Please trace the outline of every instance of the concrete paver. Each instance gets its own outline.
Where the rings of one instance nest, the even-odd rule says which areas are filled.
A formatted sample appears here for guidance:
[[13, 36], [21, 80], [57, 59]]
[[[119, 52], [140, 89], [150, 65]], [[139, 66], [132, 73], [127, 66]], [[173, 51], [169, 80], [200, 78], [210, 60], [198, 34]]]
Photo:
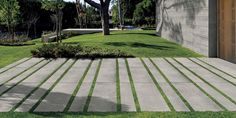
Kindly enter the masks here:
[[[0, 111], [9, 111], [19, 102], [27, 95], [38, 85], [44, 80], [58, 67], [63, 63], [63, 60], [56, 60], [58, 61], [53, 61], [48, 64], [43, 68], [42, 68], [30, 76], [25, 80], [6, 93], [1, 96], [0, 99]], [[15, 99], [12, 99], [13, 98]]]
[[96, 72], [99, 62], [99, 60], [95, 60], [92, 64], [89, 71], [88, 72], [78, 92], [75, 97], [74, 101], [73, 101], [71, 106], [69, 110], [71, 112], [82, 112], [84, 108], [86, 101], [88, 97], [89, 91], [95, 76]]
[[52, 90], [39, 105], [35, 110], [37, 112], [62, 112], [66, 106], [73, 92], [77, 86], [77, 84], [80, 80], [83, 75], [84, 72], [91, 60], [78, 60], [72, 67], [65, 75], [62, 79]]
[[143, 65], [139, 59], [128, 59], [130, 69], [134, 83], [137, 94], [137, 95], [141, 109], [141, 111], [168, 111], [170, 110], [167, 104], [162, 96], [156, 87], [152, 80], [150, 76], [145, 69]]
[[[220, 111], [223, 109], [215, 103], [216, 101], [230, 111], [236, 111], [236, 104], [231, 101], [236, 101], [236, 86], [235, 86], [229, 82], [236, 82], [236, 72], [235, 74], [236, 65], [217, 58], [199, 58], [200, 60], [193, 58], [190, 60], [186, 58], [175, 58], [180, 64], [173, 59], [167, 57], [168, 62], [162, 58], [151, 58], [157, 67], [158, 66], [163, 73], [171, 83], [195, 111]], [[55, 83], [70, 66], [75, 60], [69, 60], [60, 68], [55, 72], [53, 71], [66, 61], [66, 59], [51, 60], [44, 60], [41, 58], [25, 58], [0, 69], [0, 94], [5, 93], [0, 96], [0, 112], [6, 112], [19, 105], [15, 111], [20, 112], [27, 112], [36, 104]], [[118, 61], [120, 83], [117, 83], [116, 79], [116, 59], [103, 59], [92, 96], [90, 103], [86, 104], [89, 92], [93, 82], [98, 65], [100, 60], [94, 60], [77, 93], [69, 109], [72, 112], [82, 112], [85, 105], [88, 105], [88, 112], [117, 112], [117, 84], [120, 85], [121, 110], [124, 112], [135, 112], [137, 108], [135, 104], [132, 88], [126, 66], [125, 59], [121, 58]], [[154, 78], [150, 76], [140, 59], [136, 58], [127, 58], [128, 62], [141, 111], [170, 111], [165, 99], [167, 99], [176, 111], [189, 111], [189, 109], [177, 93], [148, 58], [143, 58], [144, 61]], [[34, 112], [62, 112], [67, 105], [74, 91], [85, 72], [86, 69], [91, 61], [87, 59], [79, 59], [67, 72], [36, 108]], [[155, 79], [160, 88], [157, 87], [153, 80]], [[39, 86], [32, 94], [30, 92]], [[159, 89], [165, 92], [161, 94]], [[49, 79], [42, 83], [47, 77]], [[165, 93], [166, 98], [162, 97]], [[198, 63], [197, 64], [191, 61], [192, 60]], [[227, 99], [229, 96], [232, 100]], [[196, 76], [195, 74], [199, 75], [200, 77]], [[17, 103], [22, 102], [21, 105]], [[178, 70], [173, 67], [174, 65]]]
[[[176, 88], [180, 93], [188, 102], [194, 110], [199, 111], [219, 111], [222, 109], [215, 103], [207, 96], [202, 92], [194, 85], [188, 80], [180, 73], [176, 70], [167, 62], [163, 59], [154, 59], [154, 61], [159, 67], [167, 77], [170, 81]], [[185, 82], [176, 82], [176, 80], [179, 80], [184, 81], [185, 79]], [[170, 71], [171, 69], [171, 74], [167, 71]]]
[[102, 65], [101, 65], [99, 74], [98, 75], [95, 87], [92, 95], [90, 104], [89, 105], [88, 111], [93, 112], [115, 112], [117, 107], [116, 106], [117, 102], [116, 91], [116, 63], [115, 59], [103, 59]]
[[211, 96], [218, 101], [219, 101], [220, 104], [224, 106], [227, 110], [234, 111], [236, 110], [236, 105], [229, 100], [213, 88], [207, 84], [205, 83], [196, 76], [192, 74], [192, 73], [182, 66], [172, 59], [169, 59], [167, 60], [175, 66], [190, 79], [200, 87]]
[[120, 83], [120, 89], [121, 105], [121, 111], [125, 111], [127, 112], [132, 111], [132, 112], [136, 111], [136, 110], [133, 94], [131, 88], [130, 81], [129, 83], [129, 78], [126, 66], [125, 61], [124, 59], [120, 59], [118, 60], [119, 64], [119, 73], [120, 77], [119, 75]]

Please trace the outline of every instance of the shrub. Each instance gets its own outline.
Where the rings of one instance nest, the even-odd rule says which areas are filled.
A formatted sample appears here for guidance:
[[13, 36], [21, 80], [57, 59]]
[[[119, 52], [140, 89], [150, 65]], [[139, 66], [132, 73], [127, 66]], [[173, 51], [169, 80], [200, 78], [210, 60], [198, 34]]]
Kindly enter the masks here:
[[35, 43], [29, 42], [26, 41], [32, 40], [27, 36], [25, 35], [16, 35], [14, 39], [9, 38], [12, 37], [7, 33], [1, 33], [0, 36], [0, 45], [7, 46], [22, 46], [31, 45], [35, 45]]
[[110, 49], [93, 47], [87, 47], [89, 46], [82, 47], [79, 45], [60, 44], [59, 44], [44, 44], [43, 46], [31, 51], [33, 57], [37, 57], [52, 58], [109, 58], [126, 57], [134, 57], [119, 50]]

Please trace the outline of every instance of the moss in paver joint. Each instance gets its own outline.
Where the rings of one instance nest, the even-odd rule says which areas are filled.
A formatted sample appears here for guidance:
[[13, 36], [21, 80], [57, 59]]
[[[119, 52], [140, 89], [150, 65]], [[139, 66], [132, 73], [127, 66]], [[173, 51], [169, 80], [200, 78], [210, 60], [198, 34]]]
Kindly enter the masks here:
[[211, 70], [196, 62], [189, 58], [188, 57], [189, 60], [198, 65], [207, 70], [216, 75], [224, 80], [228, 82], [234, 86], [236, 87], [236, 83], [234, 83], [228, 80], [224, 77], [215, 72]]
[[99, 62], [95, 75], [93, 80], [92, 85], [89, 92], [85, 105], [83, 109], [83, 112], [87, 112], [89, 107], [89, 106], [92, 96], [96, 83], [97, 79], [100, 69], [101, 65], [103, 60], [101, 59]]
[[119, 63], [117, 57], [116, 59], [116, 90], [117, 96], [116, 94], [117, 98], [117, 111], [120, 112], [121, 112], [121, 100], [120, 87], [120, 82], [119, 69]]
[[198, 58], [195, 58], [198, 60], [208, 65], [209, 66], [210, 66], [219, 71], [220, 71], [225, 74], [231, 77], [236, 79], [236, 77], [218, 68], [202, 60]]
[[[22, 82], [32, 75], [32, 74], [36, 72], [45, 66], [49, 63], [51, 62], [51, 60], [49, 61], [42, 66], [37, 69], [28, 75], [24, 78], [18, 82], [16, 83], [12, 86], [0, 94], [0, 96], [1, 96], [9, 91]], [[41, 61], [37, 63], [33, 66], [29, 68], [29, 69], [33, 67], [39, 63], [43, 61]], [[27, 71], [27, 70], [26, 69], [26, 71]]]
[[219, 106], [225, 111], [227, 111], [227, 109], [221, 104], [219, 103], [221, 102], [219, 102], [213, 97], [209, 94], [202, 88], [196, 83], [192, 80], [185, 74], [173, 64], [170, 62], [165, 58], [166, 61], [179, 72], [192, 83], [199, 89], [201, 90], [199, 91], [201, 91], [206, 95]]
[[[38, 62], [25, 70], [14, 76], [0, 85], [0, 87], [12, 80], [14, 79], [25, 72], [29, 70], [38, 64], [44, 60], [42, 60]], [[34, 73], [30, 73], [29, 75], [30, 75]], [[28, 76], [27, 75], [27, 77], [28, 77]], [[1, 96], [1, 95], [0, 94], [0, 96]]]
[[236, 102], [230, 97], [214, 86], [208, 82], [200, 76], [188, 68], [177, 60], [173, 58], [175, 61], [185, 68], [196, 76], [203, 81], [208, 85], [214, 89], [225, 97], [229, 100], [236, 105]]
[[174, 86], [168, 79], [166, 76], [160, 69], [153, 61], [153, 60], [149, 58], [149, 59], [155, 67], [157, 70], [163, 77], [167, 82], [173, 89], [176, 93], [181, 99], [189, 109], [190, 111], [194, 111], [194, 110], [190, 104], [188, 102], [182, 95]]
[[126, 66], [128, 75], [129, 76], [129, 80], [131, 87], [131, 88], [133, 95], [134, 100], [137, 112], [140, 112], [141, 110], [141, 109], [137, 95], [133, 80], [131, 72], [129, 66], [127, 59], [125, 59]]
[[64, 112], [68, 112], [68, 111], [72, 104], [78, 92], [79, 91], [82, 84], [91, 66], [93, 62], [93, 60], [91, 60], [91, 61], [87, 67], [83, 75], [77, 85], [75, 89], [72, 94], [72, 95], [69, 100], [69, 101], [66, 106], [64, 110]]
[[29, 58], [25, 60], [24, 61], [17, 64], [1, 72], [0, 73], [1, 74], [17, 66], [31, 59], [32, 58]]
[[42, 101], [51, 91], [59, 82], [71, 68], [76, 62], [76, 59], [62, 74], [55, 82], [46, 92], [36, 103], [29, 111], [30, 112], [34, 112], [34, 111], [37, 107]]
[[146, 64], [141, 57], [140, 59], [145, 68], [149, 74], [149, 75], [152, 79], [152, 80], [156, 86], [157, 90], [159, 90], [159, 91], [167, 104], [171, 111], [176, 111], [168, 98], [162, 89], [159, 84], [156, 80], [154, 76], [151, 72], [149, 68], [148, 68]]
[[64, 62], [57, 68], [47, 77], [45, 78], [47, 79], [45, 79], [36, 87], [27, 95], [18, 103], [11, 109], [11, 111], [15, 111], [27, 98], [31, 96], [34, 92], [40, 88], [40, 86], [42, 86], [52, 75], [56, 72], [67, 62], [69, 61], [67, 60]]

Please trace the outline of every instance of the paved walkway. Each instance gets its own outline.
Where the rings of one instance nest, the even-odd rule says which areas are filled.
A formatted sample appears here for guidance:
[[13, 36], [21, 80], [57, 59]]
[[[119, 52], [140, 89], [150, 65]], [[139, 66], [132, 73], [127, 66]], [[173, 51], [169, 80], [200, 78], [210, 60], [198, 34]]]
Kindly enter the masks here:
[[144, 58], [113, 59], [83, 60], [62, 59], [52, 60], [45, 60], [41, 58], [26, 58], [0, 69], [0, 112], [12, 111], [21, 112], [116, 112], [120, 111], [125, 112], [148, 111], [236, 111], [236, 65], [216, 58], [150, 58], [152, 59]]

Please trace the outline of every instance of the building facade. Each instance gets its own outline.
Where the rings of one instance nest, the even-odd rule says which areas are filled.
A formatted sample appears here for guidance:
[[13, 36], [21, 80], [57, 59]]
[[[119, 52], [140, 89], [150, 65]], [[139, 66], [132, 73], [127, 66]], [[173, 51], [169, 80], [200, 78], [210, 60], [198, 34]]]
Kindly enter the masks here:
[[235, 32], [236, 26], [235, 22], [236, 14], [236, 0], [158, 0], [157, 5], [157, 22], [158, 20], [157, 29], [157, 34], [167, 39], [174, 41], [203, 55], [211, 57], [219, 57], [232, 62], [236, 62], [236, 48], [235, 41], [236, 43]]

